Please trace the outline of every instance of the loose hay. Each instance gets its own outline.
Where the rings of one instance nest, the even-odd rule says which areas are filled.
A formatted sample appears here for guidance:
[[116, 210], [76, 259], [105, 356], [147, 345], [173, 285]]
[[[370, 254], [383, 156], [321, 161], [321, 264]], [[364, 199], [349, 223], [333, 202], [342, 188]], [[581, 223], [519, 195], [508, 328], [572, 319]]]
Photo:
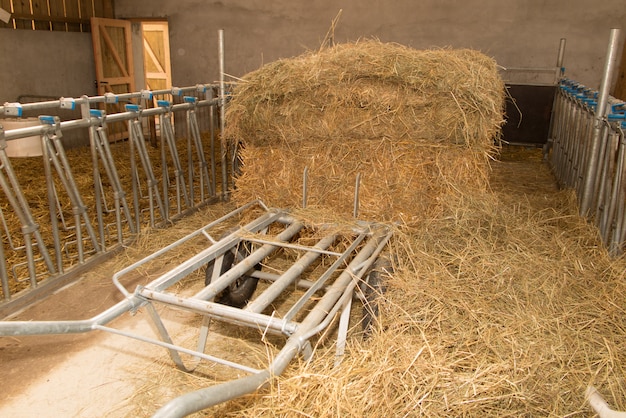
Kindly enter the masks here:
[[[211, 411], [212, 416], [308, 416], [323, 417], [346, 416], [591, 416], [584, 395], [587, 384], [597, 386], [615, 409], [626, 410], [626, 318], [624, 304], [626, 296], [626, 259], [612, 260], [602, 246], [594, 227], [578, 216], [573, 194], [545, 184], [550, 172], [539, 162], [527, 162], [527, 170], [521, 172], [516, 165], [495, 163], [494, 176], [500, 179], [494, 192], [470, 193], [444, 203], [441, 216], [430, 219], [419, 228], [410, 228], [398, 233], [391, 249], [398, 257], [383, 308], [380, 328], [368, 342], [353, 337], [342, 365], [334, 367], [334, 350], [318, 349], [316, 360], [292, 367], [268, 389]], [[544, 185], [530, 193], [525, 180], [530, 172], [543, 174]]]
[[235, 89], [227, 113], [226, 140], [245, 143], [243, 172], [233, 196], [240, 203], [259, 197], [271, 205], [282, 207], [297, 207], [302, 205], [302, 180], [305, 167], [309, 169], [308, 206], [321, 207], [349, 216], [352, 211], [357, 174], [361, 174], [359, 218], [370, 220], [392, 220], [413, 223], [436, 212], [439, 200], [459, 189], [484, 189], [487, 184], [489, 158], [497, 151], [494, 141], [498, 139], [502, 117], [504, 87], [493, 60], [474, 50], [439, 50], [419, 51], [399, 45], [371, 40], [337, 46], [291, 59], [279, 60], [247, 75]]

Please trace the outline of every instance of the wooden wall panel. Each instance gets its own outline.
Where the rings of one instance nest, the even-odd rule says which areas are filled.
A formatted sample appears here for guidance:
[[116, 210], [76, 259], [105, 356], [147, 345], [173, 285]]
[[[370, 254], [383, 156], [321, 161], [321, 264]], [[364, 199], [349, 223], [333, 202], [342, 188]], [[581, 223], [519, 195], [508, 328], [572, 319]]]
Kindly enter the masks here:
[[12, 13], [10, 23], [0, 22], [0, 28], [7, 28], [56, 31], [89, 32], [91, 28], [89, 18], [96, 17], [114, 18], [113, 0], [0, 0], [0, 7]]
[[[31, 7], [33, 16], [49, 16], [49, 12], [46, 0], [31, 0]], [[34, 30], [50, 30], [50, 21], [38, 20], [34, 20]]]
[[[65, 17], [64, 6], [64, 0], [49, 0], [50, 16], [52, 18], [59, 18], [61, 19]], [[56, 21], [52, 20], [52, 31], [67, 31], [67, 26], [65, 22], [60, 21]]]
[[[9, 12], [11, 11], [11, 0], [0, 0], [0, 7], [6, 11]], [[0, 28], [13, 28], [13, 21], [11, 20], [7, 23], [0, 21]]]
[[[12, 0], [13, 6], [13, 16], [26, 16], [31, 15], [30, 6], [29, 1], [20, 1]], [[15, 18], [15, 25], [16, 29], [33, 29], [33, 24], [32, 20], [28, 20], [24, 18]]]

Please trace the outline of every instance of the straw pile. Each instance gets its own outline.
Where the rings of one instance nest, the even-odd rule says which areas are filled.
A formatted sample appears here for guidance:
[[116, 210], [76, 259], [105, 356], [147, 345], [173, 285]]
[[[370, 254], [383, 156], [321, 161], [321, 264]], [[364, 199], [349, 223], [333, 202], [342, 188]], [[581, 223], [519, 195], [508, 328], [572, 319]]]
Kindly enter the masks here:
[[356, 43], [343, 44], [291, 59], [279, 60], [245, 76], [235, 89], [227, 114], [226, 138], [232, 143], [240, 141], [245, 144], [243, 175], [238, 179], [234, 199], [241, 203], [259, 197], [272, 206], [297, 207], [302, 205], [302, 180], [305, 167], [309, 168], [308, 205], [351, 216], [357, 175], [361, 174], [360, 219], [415, 221], [435, 211], [439, 200], [456, 189], [485, 189], [487, 182], [489, 157], [495, 152], [494, 142], [498, 137], [502, 120], [504, 89], [493, 60], [474, 50], [433, 50], [419, 51], [399, 45], [369, 40]]
[[[352, 337], [342, 364], [334, 368], [334, 347], [318, 347], [315, 360], [289, 369], [269, 389], [211, 410], [211, 416], [306, 416], [324, 417], [399, 416], [468, 417], [501, 416], [591, 416], [584, 396], [587, 385], [595, 385], [614, 409], [626, 410], [626, 309], [626, 258], [612, 260], [602, 248], [594, 227], [578, 216], [573, 192], [557, 191], [553, 183], [544, 183], [551, 175], [541, 162], [509, 162], [494, 164], [494, 192], [469, 193], [444, 203], [442, 216], [430, 219], [421, 227], [399, 231], [390, 251], [399, 256], [382, 309], [380, 329], [367, 341]], [[545, 181], [531, 188], [533, 180]]]

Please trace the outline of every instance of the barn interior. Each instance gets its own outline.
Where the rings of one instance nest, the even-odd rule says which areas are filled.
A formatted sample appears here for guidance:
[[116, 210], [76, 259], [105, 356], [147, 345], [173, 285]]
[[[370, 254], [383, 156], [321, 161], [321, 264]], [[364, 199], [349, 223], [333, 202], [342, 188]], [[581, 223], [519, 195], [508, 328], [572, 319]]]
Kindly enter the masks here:
[[0, 360], [3, 370], [0, 416], [29, 417], [38, 414], [81, 417], [266, 416], [625, 416], [626, 412], [626, 98], [625, 7], [621, 1], [435, 1], [232, 1], [0, 0], [0, 235]]

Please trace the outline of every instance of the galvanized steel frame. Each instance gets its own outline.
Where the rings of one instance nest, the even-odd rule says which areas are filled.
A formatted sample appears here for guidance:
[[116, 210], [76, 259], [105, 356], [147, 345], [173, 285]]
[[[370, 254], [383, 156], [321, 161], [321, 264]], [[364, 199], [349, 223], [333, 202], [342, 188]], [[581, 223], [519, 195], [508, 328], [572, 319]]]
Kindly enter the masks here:
[[[20, 220], [21, 232], [16, 236], [10, 236], [2, 210], [0, 214], [10, 251], [23, 253], [26, 273], [17, 273], [18, 266], [7, 264], [5, 247], [0, 252], [0, 281], [3, 297], [0, 307], [5, 316], [21, 304], [17, 300], [43, 284], [70, 279], [75, 266], [89, 263], [96, 255], [112, 253], [119, 246], [130, 241], [145, 227], [167, 225], [203, 205], [228, 198], [229, 189], [216, 190], [215, 162], [216, 114], [218, 105], [227, 101], [215, 99], [216, 84], [203, 84], [187, 87], [156, 91], [146, 91], [93, 97], [67, 98], [52, 101], [32, 103], [7, 103], [0, 107], [0, 116], [12, 116], [19, 112], [52, 112], [56, 109], [80, 109], [82, 118], [62, 121], [57, 117], [42, 116], [40, 125], [3, 131], [0, 117], [0, 185], [12, 210]], [[6, 142], [37, 135], [41, 137], [48, 206], [51, 236], [42, 236], [40, 225], [35, 222], [30, 204], [25, 196], [21, 180], [17, 175], [6, 152]], [[88, 130], [93, 172], [80, 175], [93, 175], [95, 207], [85, 207], [82, 197], [76, 185], [74, 172], [66, 156], [63, 134], [76, 129]], [[125, 122], [129, 125], [129, 139], [125, 144], [129, 147], [132, 181], [132, 190], [124, 190], [110, 147], [106, 123]], [[174, 127], [169, 123], [162, 123], [160, 174], [155, 172], [147, 151], [143, 128], [149, 118], [159, 117], [162, 122], [170, 121], [175, 113], [183, 116], [174, 120], [182, 125]], [[72, 244], [78, 251], [78, 263], [69, 259], [63, 248], [69, 244], [60, 239], [60, 230], [67, 227], [74, 230], [76, 237]], [[172, 134], [175, 129], [179, 132], [187, 132], [188, 150], [187, 167], [183, 168], [178, 157], [177, 142]], [[53, 177], [61, 182], [64, 196], [69, 197], [73, 213], [72, 219], [64, 219], [58, 208], [61, 204]], [[93, 108], [99, 104], [112, 101], [127, 103], [125, 112], [109, 114]], [[139, 105], [152, 97], [181, 97], [183, 103], [167, 103], [155, 108]], [[210, 139], [210, 155], [203, 149], [199, 120], [200, 110], [202, 114], [202, 125], [208, 128]], [[28, 289], [14, 296], [9, 289], [12, 280], [28, 281]], [[103, 190], [103, 178], [107, 180], [114, 197], [114, 206], [110, 208]], [[175, 184], [170, 184], [167, 169], [174, 164]], [[115, 222], [106, 224], [106, 214], [114, 212]], [[149, 223], [142, 221], [144, 211], [148, 213]], [[225, 167], [222, 174], [227, 177], [231, 170]], [[131, 201], [135, 210], [132, 214], [128, 207]], [[20, 247], [13, 246], [14, 242], [24, 242]], [[222, 180], [222, 184], [228, 185], [228, 180]], [[91, 219], [97, 220], [93, 226]]]
[[611, 29], [604, 71], [599, 92], [567, 78], [561, 79], [557, 90], [551, 125], [551, 164], [557, 180], [561, 186], [574, 189], [578, 199], [580, 215], [588, 218], [596, 224], [603, 242], [614, 257], [624, 253], [626, 236], [626, 142], [624, 135], [626, 128], [626, 103], [610, 96], [608, 92], [614, 69], [619, 29]]

